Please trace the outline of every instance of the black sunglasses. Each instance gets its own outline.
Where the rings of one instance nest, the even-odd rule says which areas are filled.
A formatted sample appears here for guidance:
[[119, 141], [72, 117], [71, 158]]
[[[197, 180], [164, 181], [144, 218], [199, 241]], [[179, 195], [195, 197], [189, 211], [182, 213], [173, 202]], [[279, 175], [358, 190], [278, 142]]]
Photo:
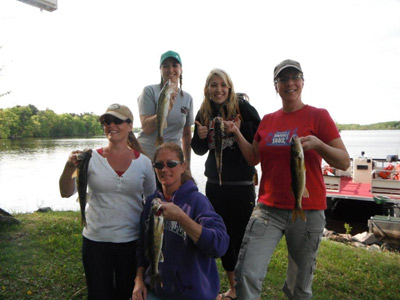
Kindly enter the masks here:
[[165, 166], [169, 168], [173, 168], [177, 166], [178, 164], [182, 164], [180, 163], [182, 162], [173, 160], [168, 160], [165, 165], [164, 162], [157, 162], [153, 163], [153, 167], [157, 169], [162, 170]]
[[116, 124], [114, 125], [119, 125], [125, 122], [129, 123], [127, 122], [131, 121], [129, 119], [125, 120], [122, 120], [118, 118], [108, 117], [104, 118], [104, 119], [100, 121], [102, 125], [110, 125], [112, 123]]

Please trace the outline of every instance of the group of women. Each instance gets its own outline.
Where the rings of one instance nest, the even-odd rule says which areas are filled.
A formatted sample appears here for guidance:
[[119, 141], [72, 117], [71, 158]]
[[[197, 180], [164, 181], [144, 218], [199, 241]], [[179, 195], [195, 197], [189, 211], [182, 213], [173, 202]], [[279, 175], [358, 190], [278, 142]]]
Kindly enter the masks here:
[[[327, 111], [304, 104], [301, 97], [304, 84], [303, 72], [299, 63], [292, 60], [284, 60], [274, 68], [274, 86], [282, 101], [282, 109], [266, 115], [261, 119], [245, 94], [236, 93], [230, 76], [222, 69], [212, 69], [206, 80], [201, 108], [194, 119], [192, 97], [182, 89], [182, 60], [177, 52], [168, 51], [160, 56], [161, 84], [146, 86], [137, 101], [142, 129], [137, 139], [132, 132], [134, 116], [127, 106], [112, 104], [99, 119], [109, 142], [105, 147], [93, 150], [88, 170], [88, 192], [87, 223], [83, 230], [82, 256], [88, 289], [88, 299], [200, 299], [204, 300], [225, 299], [259, 299], [263, 283], [271, 256], [279, 240], [285, 235], [289, 259], [287, 275], [283, 290], [289, 299], [311, 299], [311, 285], [317, 252], [325, 223], [324, 211], [326, 207], [325, 190], [321, 169], [321, 159], [340, 169], [348, 169], [350, 159], [335, 124]], [[306, 219], [291, 219], [295, 202], [291, 188], [290, 153], [291, 138], [298, 135], [304, 152], [308, 197], [301, 200]], [[154, 286], [154, 269], [147, 250], [151, 231], [149, 227], [154, 213], [163, 215], [162, 260], [157, 264], [160, 281]], [[157, 134], [157, 102], [161, 89], [169, 79], [176, 87], [168, 107], [167, 127], [164, 131], [164, 144], [156, 148], [155, 141]], [[69, 197], [77, 191], [76, 182], [72, 175], [79, 165], [77, 156], [81, 151], [77, 150], [70, 153], [60, 180], [60, 192], [63, 197]], [[199, 155], [208, 154], [205, 165], [206, 196], [199, 192], [190, 170], [190, 150]], [[219, 277], [215, 259], [220, 257], [229, 283], [228, 291], [220, 294]], [[255, 167], [260, 161], [262, 173], [257, 203], [255, 189], [258, 180]], [[158, 212], [154, 212], [151, 205], [155, 201], [159, 202]], [[215, 156], [222, 151], [222, 162]], [[193, 138], [191, 127], [195, 124]]]

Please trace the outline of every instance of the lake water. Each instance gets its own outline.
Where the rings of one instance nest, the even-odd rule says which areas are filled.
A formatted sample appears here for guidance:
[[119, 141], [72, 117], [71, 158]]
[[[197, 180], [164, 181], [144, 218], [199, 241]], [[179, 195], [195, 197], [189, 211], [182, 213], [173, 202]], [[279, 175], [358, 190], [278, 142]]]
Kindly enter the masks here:
[[[75, 139], [32, 139], [10, 140], [0, 140], [0, 207], [11, 213], [22, 213], [35, 211], [41, 207], [50, 207], [54, 210], [80, 210], [75, 195], [65, 200], [59, 195], [58, 180], [70, 152], [77, 149], [92, 148], [98, 148], [107, 144], [107, 140], [103, 138], [97, 138], [83, 139], [77, 138]], [[400, 155], [400, 130], [394, 131], [342, 131], [341, 135], [351, 157], [359, 156], [364, 150], [366, 155], [373, 158], [384, 158], [388, 155]], [[198, 156], [192, 153], [192, 174], [198, 185], [200, 191], [204, 193], [206, 180], [204, 176], [204, 163], [207, 156]], [[257, 168], [260, 176], [260, 168], [258, 164]]]

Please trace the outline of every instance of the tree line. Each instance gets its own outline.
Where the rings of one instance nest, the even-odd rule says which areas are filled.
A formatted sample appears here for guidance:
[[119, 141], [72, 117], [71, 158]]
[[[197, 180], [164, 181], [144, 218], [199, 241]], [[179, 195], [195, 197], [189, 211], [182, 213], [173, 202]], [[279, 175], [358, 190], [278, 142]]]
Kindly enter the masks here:
[[339, 130], [400, 130], [400, 121], [392, 121], [388, 122], [383, 122], [365, 125], [353, 124], [336, 124]]
[[[103, 134], [103, 129], [98, 120], [99, 116], [92, 113], [75, 114], [71, 113], [57, 114], [53, 111], [49, 109], [43, 110], [38, 110], [35, 106], [31, 104], [27, 106], [17, 106], [10, 108], [0, 109], [0, 139], [32, 137], [60, 137], [95, 136]], [[384, 122], [366, 125], [352, 124], [336, 124], [339, 130], [392, 130], [396, 129], [400, 130], [400, 121], [393, 121], [389, 122]], [[140, 128], [135, 128], [134, 131], [138, 132]]]
[[61, 137], [84, 136], [94, 136], [103, 134], [103, 129], [98, 120], [98, 116], [92, 113], [75, 114], [71, 113], [57, 114], [53, 111], [49, 109], [43, 111], [38, 109], [32, 104], [27, 106], [17, 106], [10, 108], [0, 109], [0, 139], [34, 137]]

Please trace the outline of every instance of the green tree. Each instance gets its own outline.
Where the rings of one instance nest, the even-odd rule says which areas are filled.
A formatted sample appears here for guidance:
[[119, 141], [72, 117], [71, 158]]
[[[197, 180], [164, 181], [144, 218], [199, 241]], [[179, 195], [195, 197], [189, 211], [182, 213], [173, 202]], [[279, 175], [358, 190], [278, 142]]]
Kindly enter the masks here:
[[7, 111], [3, 110], [5, 109], [0, 109], [0, 138], [5, 139], [7, 139], [10, 135], [10, 128], [8, 125], [9, 119], [10, 119], [8, 115], [7, 117]]
[[[73, 116], [74, 124], [74, 136], [82, 136], [85, 131], [85, 125], [83, 120], [80, 116], [76, 115]], [[73, 115], [72, 113], [71, 115]]]
[[103, 133], [103, 130], [101, 125], [98, 120], [98, 116], [94, 115], [91, 113], [85, 113], [82, 118], [85, 125], [85, 135], [93, 136], [95, 135], [99, 135]]
[[0, 132], [1, 138], [13, 138], [17, 136], [19, 127], [19, 119], [18, 115], [14, 113], [11, 109], [7, 108], [9, 109], [2, 109], [1, 111], [0, 124]]
[[59, 135], [69, 137], [74, 135], [74, 121], [73, 117], [69, 114], [63, 114], [58, 116], [59, 119], [58, 126]]
[[17, 131], [15, 135], [19, 137], [31, 137], [33, 136], [34, 128], [33, 123], [31, 118], [33, 114], [32, 109], [33, 105], [32, 107], [28, 106], [17, 106], [9, 109], [14, 112], [18, 117], [18, 126]]
[[58, 116], [52, 110], [48, 109], [44, 110], [46, 111], [41, 111], [37, 113], [39, 124], [40, 122], [40, 137], [49, 137], [51, 136], [56, 137], [58, 132]]

